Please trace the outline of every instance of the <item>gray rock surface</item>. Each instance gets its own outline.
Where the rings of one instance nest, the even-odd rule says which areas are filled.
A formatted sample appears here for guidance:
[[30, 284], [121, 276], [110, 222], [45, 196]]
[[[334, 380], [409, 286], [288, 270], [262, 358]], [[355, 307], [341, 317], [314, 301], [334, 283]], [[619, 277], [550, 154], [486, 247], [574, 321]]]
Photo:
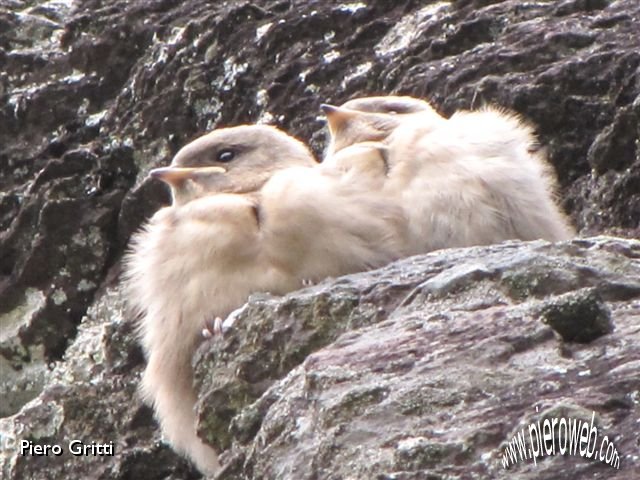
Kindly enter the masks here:
[[[181, 145], [206, 129], [245, 122], [268, 121], [291, 131], [321, 153], [325, 141], [317, 105], [375, 93], [399, 93], [429, 97], [442, 114], [492, 103], [516, 110], [534, 122], [560, 179], [562, 203], [583, 235], [608, 232], [625, 237], [640, 237], [640, 35], [640, 4], [635, 0], [562, 0], [551, 2], [464, 0], [449, 2], [382, 1], [362, 2], [279, 0], [212, 2], [201, 0], [123, 1], [6, 0], [0, 3], [0, 396], [1, 429], [45, 441], [66, 440], [78, 435], [100, 441], [117, 440], [121, 454], [102, 463], [45, 457], [50, 477], [137, 478], [147, 468], [147, 478], [182, 478], [196, 474], [160, 443], [150, 413], [136, 399], [134, 386], [143, 360], [131, 337], [131, 328], [115, 299], [120, 257], [131, 233], [168, 197], [162, 186], [144, 178], [151, 167], [166, 164]], [[253, 440], [256, 419], [247, 413], [228, 424], [248, 402], [259, 402], [259, 396], [291, 371], [292, 379], [309, 354], [317, 355], [345, 329], [314, 332], [309, 343], [288, 353], [285, 360], [256, 364], [248, 357], [243, 369], [262, 380], [234, 386], [231, 409], [204, 384], [204, 395], [223, 409], [216, 414], [203, 407], [210, 424], [207, 436], [232, 449], [232, 473], [270, 467]], [[547, 295], [550, 301], [539, 313], [567, 342], [582, 341], [587, 350], [622, 331], [610, 298], [591, 286], [564, 289], [571, 276], [546, 279], [547, 265], [532, 268], [540, 282], [521, 287], [522, 302]], [[42, 478], [42, 464], [15, 459], [2, 439], [0, 457], [6, 478]], [[310, 302], [340, 318], [359, 301], [359, 293], [331, 296], [312, 290], [318, 297]], [[351, 319], [349, 329], [359, 329], [376, 316], [372, 313]], [[382, 319], [388, 314], [383, 303], [369, 307]], [[495, 447], [479, 442], [475, 448], [497, 455]], [[577, 315], [588, 320], [583, 329], [571, 321]], [[544, 357], [545, 341], [530, 348]], [[69, 411], [78, 413], [75, 421], [61, 422]], [[317, 462], [319, 468], [329, 466], [329, 453]], [[637, 409], [637, 394], [628, 393], [632, 406]], [[445, 394], [456, 396], [457, 383]], [[403, 292], [403, 282], [389, 289]], [[394, 468], [391, 459], [378, 464]]]
[[[344, 478], [422, 479], [427, 478], [609, 478], [630, 479], [640, 472], [638, 420], [640, 407], [640, 242], [601, 237], [556, 245], [540, 242], [444, 251], [401, 261], [379, 271], [347, 276], [280, 299], [252, 299], [238, 316], [233, 333], [216, 345], [202, 347], [197, 362], [200, 381], [200, 425], [204, 436], [226, 453], [229, 464], [221, 478], [335, 479]], [[580, 457], [550, 456], [537, 464], [520, 458], [508, 471], [501, 465], [507, 442], [524, 427], [528, 438], [528, 425], [545, 417], [590, 419], [595, 411], [600, 441], [607, 434], [620, 454], [620, 470]], [[589, 336], [589, 343], [566, 342], [565, 330], [586, 331], [591, 318], [608, 327]], [[554, 316], [564, 320], [558, 329]]]
[[[199, 426], [202, 435], [222, 451], [226, 467], [220, 479], [259, 478], [297, 479], [312, 478], [490, 478], [603, 478], [632, 479], [639, 468], [637, 423], [640, 409], [640, 241], [598, 237], [554, 245], [544, 242], [518, 243], [438, 252], [401, 261], [382, 269], [326, 281], [314, 287], [277, 298], [261, 295], [252, 297], [225, 338], [204, 343], [195, 358], [200, 393]], [[103, 293], [80, 327], [80, 333], [62, 361], [49, 375], [45, 391], [16, 415], [0, 421], [2, 438], [28, 438], [37, 443], [66, 445], [73, 439], [115, 444], [116, 456], [78, 458], [73, 456], [25, 457], [8, 448], [0, 453], [2, 478], [194, 478], [198, 476], [161, 443], [149, 409], [141, 405], [134, 391], [143, 362], [116, 290]], [[550, 456], [536, 462], [522, 459], [505, 471], [501, 458], [514, 434], [545, 417], [589, 419], [593, 411], [601, 440], [606, 434], [620, 454], [620, 470], [577, 456]], [[608, 328], [592, 335], [588, 343], [566, 342], [563, 330], [575, 330], [604, 315]], [[559, 333], [548, 319], [561, 310], [564, 323]]]
[[[161, 440], [151, 409], [143, 405], [137, 397], [137, 386], [143, 366], [143, 356], [132, 335], [133, 324], [125, 319], [121, 296], [118, 291], [109, 290], [100, 294], [80, 326], [78, 335], [65, 354], [65, 359], [48, 373], [44, 391], [15, 415], [0, 420], [0, 437], [4, 442], [0, 451], [0, 477], [10, 479], [53, 479], [76, 478], [124, 479], [128, 478], [163, 479], [186, 479], [200, 477], [185, 461], [179, 459]], [[86, 443], [108, 444], [113, 441], [114, 456], [74, 456], [69, 451], [69, 442], [79, 440]], [[27, 439], [36, 444], [61, 446], [65, 452], [60, 456], [24, 456], [19, 454], [20, 439]]]

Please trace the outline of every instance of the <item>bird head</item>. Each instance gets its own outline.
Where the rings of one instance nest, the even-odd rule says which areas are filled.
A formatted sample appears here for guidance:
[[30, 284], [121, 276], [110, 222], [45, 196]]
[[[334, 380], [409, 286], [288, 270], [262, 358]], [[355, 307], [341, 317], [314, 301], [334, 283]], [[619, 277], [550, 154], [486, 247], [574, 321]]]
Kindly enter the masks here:
[[383, 141], [399, 126], [405, 121], [425, 123], [443, 119], [426, 101], [404, 96], [380, 96], [378, 97], [366, 97], [353, 99], [338, 107], [324, 103], [321, 107], [326, 116], [330, 135], [330, 141], [327, 153], [330, 155], [352, 144], [369, 141]]
[[323, 104], [321, 108], [326, 116], [330, 136], [330, 140], [327, 153], [329, 156], [334, 154], [346, 147], [364, 141], [383, 141], [399, 124], [391, 115], [353, 110], [349, 108]]
[[245, 125], [215, 130], [198, 138], [180, 149], [173, 159], [170, 167], [153, 170], [150, 175], [168, 183], [172, 190], [174, 204], [183, 204], [193, 199], [209, 193], [247, 193], [257, 191], [276, 171], [293, 166], [312, 166], [317, 163], [308, 148], [301, 142], [274, 127], [263, 125]]
[[434, 111], [433, 107], [427, 102], [423, 100], [407, 96], [374, 96], [372, 97], [363, 97], [350, 100], [344, 103], [342, 107], [364, 112], [378, 113], [396, 115], [401, 115], [427, 111]]

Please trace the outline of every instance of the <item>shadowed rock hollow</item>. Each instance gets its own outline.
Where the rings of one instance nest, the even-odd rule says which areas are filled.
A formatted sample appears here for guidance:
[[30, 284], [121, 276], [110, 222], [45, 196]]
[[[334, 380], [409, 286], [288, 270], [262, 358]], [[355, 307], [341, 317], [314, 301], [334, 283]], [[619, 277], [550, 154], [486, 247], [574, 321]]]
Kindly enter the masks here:
[[[638, 238], [640, 217], [640, 36], [640, 6], [635, 0], [530, 2], [506, 1], [413, 2], [191, 1], [8, 1], [0, 9], [0, 395], [0, 467], [3, 478], [194, 478], [198, 475], [161, 443], [150, 411], [138, 401], [134, 389], [144, 362], [117, 294], [118, 261], [130, 235], [168, 196], [161, 185], [144, 179], [150, 168], [168, 163], [178, 148], [198, 134], [215, 127], [258, 121], [277, 124], [310, 143], [319, 156], [324, 146], [323, 122], [317, 105], [369, 94], [400, 93], [429, 98], [443, 115], [489, 103], [513, 109], [533, 121], [560, 179], [562, 204], [584, 237], [598, 232]], [[521, 476], [525, 478], [632, 478], [639, 467], [637, 422], [639, 416], [638, 243], [629, 240], [601, 238], [558, 245], [518, 244], [436, 253], [276, 299], [254, 299], [224, 342], [210, 343], [199, 352], [201, 434], [224, 451], [229, 465], [222, 478], [420, 478]], [[537, 463], [521, 461], [505, 474], [500, 460], [507, 439], [542, 413], [590, 416], [595, 410], [600, 430], [612, 438], [622, 458], [620, 471], [580, 458], [556, 456]], [[117, 444], [115, 458], [19, 457], [5, 440], [16, 437], [63, 444], [74, 438]]]

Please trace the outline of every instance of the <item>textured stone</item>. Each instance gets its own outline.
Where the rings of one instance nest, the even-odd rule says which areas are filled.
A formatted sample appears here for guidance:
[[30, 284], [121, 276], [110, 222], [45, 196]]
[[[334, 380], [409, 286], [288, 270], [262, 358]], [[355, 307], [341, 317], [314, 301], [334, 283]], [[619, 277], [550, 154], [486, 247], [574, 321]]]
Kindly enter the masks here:
[[[226, 467], [219, 478], [437, 478], [476, 475], [487, 478], [557, 478], [580, 479], [594, 475], [625, 479], [638, 469], [636, 421], [640, 412], [640, 241], [601, 237], [553, 245], [545, 242], [511, 243], [496, 246], [446, 250], [397, 262], [379, 270], [339, 278], [278, 298], [262, 295], [252, 297], [224, 338], [205, 342], [196, 356], [200, 427], [203, 437], [223, 451]], [[0, 420], [2, 439], [29, 438], [36, 442], [65, 445], [73, 438], [115, 443], [117, 456], [104, 458], [24, 457], [7, 447], [0, 451], [0, 470], [4, 478], [133, 478], [145, 471], [145, 478], [197, 478], [197, 474], [162, 444], [149, 408], [142, 406], [135, 392], [143, 362], [118, 291], [108, 287], [90, 310], [66, 356], [47, 376], [44, 391], [16, 415]], [[600, 438], [607, 434], [620, 454], [620, 471], [579, 457], [561, 456], [522, 461], [505, 471], [501, 463], [508, 441], [522, 429], [547, 417], [589, 419], [594, 411]], [[583, 343], [567, 341], [544, 321], [549, 306], [573, 321], [581, 310], [564, 306], [577, 304], [589, 312], [607, 312], [615, 330]], [[547, 278], [566, 278], [525, 297], [523, 285], [539, 285], [540, 265], [546, 266]]]
[[[124, 321], [122, 301], [118, 292], [109, 288], [94, 304], [80, 326], [75, 342], [67, 349], [65, 361], [60, 362], [47, 374], [44, 390], [15, 415], [0, 420], [0, 475], [5, 479], [34, 478], [52, 479], [69, 478], [123, 479], [129, 478], [174, 479], [198, 478], [197, 473], [166, 446], [160, 443], [159, 433], [150, 408], [143, 405], [136, 393], [143, 362], [142, 354], [132, 335], [132, 323]], [[115, 457], [77, 457], [70, 454], [68, 446], [72, 440], [105, 444], [113, 441]], [[26, 438], [37, 444], [60, 445], [64, 452], [61, 456], [21, 456], [12, 442]]]
[[[640, 242], [598, 238], [555, 245], [539, 242], [443, 251], [398, 262], [378, 271], [348, 276], [278, 299], [253, 298], [238, 316], [231, 333], [223, 340], [202, 347], [196, 363], [201, 389], [199, 410], [203, 435], [224, 452], [229, 465], [220, 478], [332, 479], [337, 478], [514, 478], [551, 478], [580, 479], [598, 475], [621, 479], [632, 478], [640, 465], [637, 454], [640, 383]], [[507, 471], [501, 464], [509, 442], [520, 430], [543, 419], [564, 417], [590, 421], [595, 413], [600, 440], [607, 434], [620, 454], [620, 470], [577, 456], [555, 456], [533, 461], [521, 459]], [[549, 278], [564, 276], [570, 281], [549, 284], [544, 291], [531, 296], [514, 295], [513, 278], [534, 278], [543, 264]]]

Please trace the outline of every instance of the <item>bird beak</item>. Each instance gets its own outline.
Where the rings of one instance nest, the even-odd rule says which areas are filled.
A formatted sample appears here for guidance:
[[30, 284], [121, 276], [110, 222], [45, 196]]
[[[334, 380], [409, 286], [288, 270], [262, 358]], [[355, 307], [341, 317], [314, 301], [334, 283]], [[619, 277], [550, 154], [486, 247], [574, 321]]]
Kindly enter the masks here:
[[158, 179], [174, 187], [177, 187], [187, 180], [191, 180], [196, 179], [199, 175], [211, 173], [226, 173], [226, 169], [218, 166], [210, 166], [208, 167], [191, 168], [185, 167], [169, 167], [157, 168], [150, 171], [149, 174], [152, 178]]
[[320, 105], [320, 109], [322, 110], [324, 114], [328, 116], [334, 112], [335, 112], [340, 110], [340, 108], [330, 104], [324, 104], [324, 103]]
[[320, 107], [327, 118], [327, 122], [332, 135], [335, 135], [345, 122], [349, 120], [358, 114], [358, 112], [349, 109], [322, 103]]

